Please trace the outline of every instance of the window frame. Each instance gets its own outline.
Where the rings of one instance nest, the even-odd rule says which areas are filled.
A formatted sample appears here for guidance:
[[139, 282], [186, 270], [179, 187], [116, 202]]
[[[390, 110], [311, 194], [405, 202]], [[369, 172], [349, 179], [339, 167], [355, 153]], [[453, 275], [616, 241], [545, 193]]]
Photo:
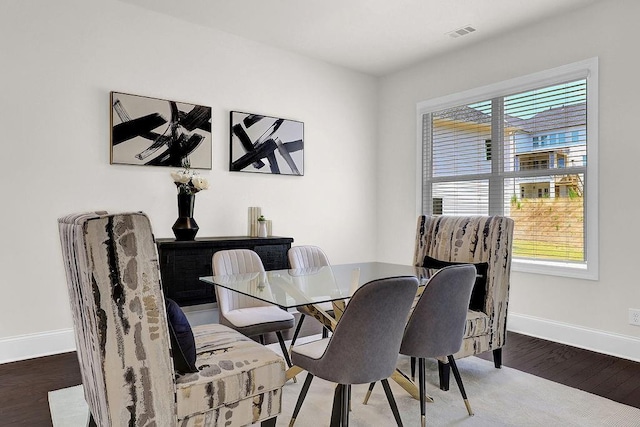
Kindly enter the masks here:
[[[587, 85], [587, 161], [585, 177], [584, 233], [585, 245], [585, 262], [580, 263], [512, 258], [512, 271], [594, 280], [599, 279], [598, 165], [598, 57], [588, 59], [547, 70], [457, 93], [420, 102], [416, 104], [417, 153], [416, 158], [416, 199], [417, 215], [422, 215], [424, 211], [423, 206], [423, 158], [427, 158], [432, 154], [423, 152], [423, 115], [452, 107], [471, 104], [576, 79], [587, 79]], [[503, 180], [503, 168], [500, 173], [492, 175]]]

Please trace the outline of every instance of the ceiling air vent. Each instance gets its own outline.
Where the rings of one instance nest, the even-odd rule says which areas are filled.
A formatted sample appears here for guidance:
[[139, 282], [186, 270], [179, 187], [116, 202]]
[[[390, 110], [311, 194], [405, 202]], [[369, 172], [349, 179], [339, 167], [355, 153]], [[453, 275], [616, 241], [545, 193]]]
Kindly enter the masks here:
[[446, 34], [453, 38], [457, 38], [468, 34], [476, 31], [477, 30], [473, 27], [469, 25], [468, 25], [466, 26], [465, 26], [447, 33]]

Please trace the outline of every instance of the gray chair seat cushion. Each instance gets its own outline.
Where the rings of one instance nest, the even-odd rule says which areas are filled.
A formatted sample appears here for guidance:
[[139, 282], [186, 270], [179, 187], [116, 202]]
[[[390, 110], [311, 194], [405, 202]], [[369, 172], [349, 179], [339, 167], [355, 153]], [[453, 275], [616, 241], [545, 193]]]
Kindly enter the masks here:
[[296, 365], [300, 364], [308, 368], [307, 371], [313, 374], [314, 370], [313, 367], [315, 362], [322, 357], [325, 352], [330, 339], [329, 338], [319, 340], [295, 346], [292, 350], [292, 362]]

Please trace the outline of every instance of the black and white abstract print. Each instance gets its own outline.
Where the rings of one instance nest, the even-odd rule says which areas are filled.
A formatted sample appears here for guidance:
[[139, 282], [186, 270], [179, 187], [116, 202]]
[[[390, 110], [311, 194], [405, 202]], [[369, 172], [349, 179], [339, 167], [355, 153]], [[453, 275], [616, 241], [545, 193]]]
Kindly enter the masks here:
[[304, 124], [298, 121], [247, 113], [231, 111], [231, 126], [230, 171], [236, 171], [303, 176], [304, 172], [303, 152], [304, 146]]
[[187, 165], [191, 168], [202, 169], [211, 169], [212, 159], [211, 143], [212, 139], [212, 115], [210, 107], [115, 92], [111, 92], [111, 164], [119, 164], [182, 167]]

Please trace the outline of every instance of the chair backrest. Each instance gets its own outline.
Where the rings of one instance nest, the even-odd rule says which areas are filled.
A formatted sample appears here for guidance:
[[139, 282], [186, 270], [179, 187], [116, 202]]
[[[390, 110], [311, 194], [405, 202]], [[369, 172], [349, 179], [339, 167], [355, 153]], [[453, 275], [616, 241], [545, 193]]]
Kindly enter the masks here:
[[392, 374], [395, 368], [406, 320], [418, 286], [418, 280], [414, 277], [397, 277], [372, 281], [362, 286], [354, 293], [333, 334], [321, 361], [324, 379], [342, 384], [355, 384], [368, 383], [387, 378]]
[[109, 214], [103, 212], [71, 215], [59, 219], [59, 228], [71, 306], [78, 355], [86, 400], [97, 424], [103, 426], [150, 424], [171, 426], [176, 424], [175, 374], [170, 354], [170, 342], [163, 294], [161, 290], [157, 252], [149, 220], [143, 213]]
[[[253, 251], [245, 249], [240, 249], [236, 250], [226, 250], [215, 252], [212, 259], [213, 275], [230, 275], [250, 273], [264, 273], [265, 269], [259, 256]], [[256, 298], [243, 295], [237, 292], [226, 289], [219, 286], [215, 286], [216, 297], [220, 314], [222, 316], [232, 310], [251, 307], [268, 306], [272, 304], [261, 301]]]
[[295, 246], [289, 249], [288, 254], [289, 263], [292, 269], [299, 269], [317, 267], [328, 266], [330, 264], [326, 255], [322, 250], [322, 249], [316, 246], [307, 245], [305, 246]]
[[445, 267], [434, 274], [427, 284], [419, 300], [414, 309], [406, 327], [400, 350], [401, 354], [422, 358], [443, 357], [455, 354], [461, 347], [470, 297], [475, 280], [476, 270], [474, 265], [466, 265]]

